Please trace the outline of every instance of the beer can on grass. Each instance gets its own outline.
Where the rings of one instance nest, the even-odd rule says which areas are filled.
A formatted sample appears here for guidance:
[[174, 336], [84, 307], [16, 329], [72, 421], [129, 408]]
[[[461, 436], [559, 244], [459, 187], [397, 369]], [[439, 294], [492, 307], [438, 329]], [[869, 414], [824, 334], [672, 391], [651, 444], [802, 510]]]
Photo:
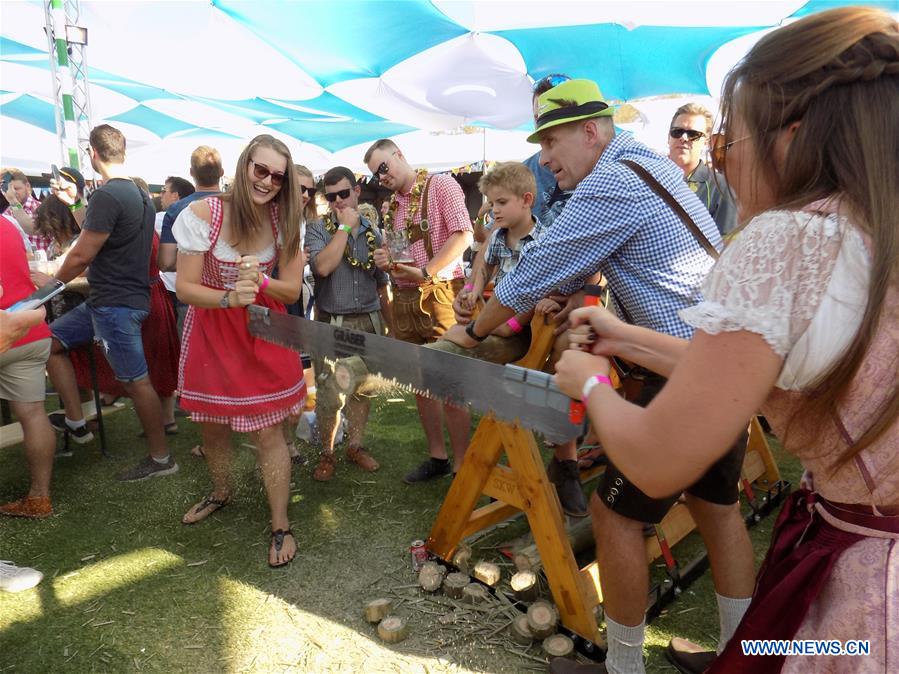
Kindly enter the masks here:
[[424, 564], [428, 559], [429, 555], [423, 540], [417, 540], [412, 542], [410, 547], [410, 551], [412, 566], [412, 570], [416, 573], [420, 572]]

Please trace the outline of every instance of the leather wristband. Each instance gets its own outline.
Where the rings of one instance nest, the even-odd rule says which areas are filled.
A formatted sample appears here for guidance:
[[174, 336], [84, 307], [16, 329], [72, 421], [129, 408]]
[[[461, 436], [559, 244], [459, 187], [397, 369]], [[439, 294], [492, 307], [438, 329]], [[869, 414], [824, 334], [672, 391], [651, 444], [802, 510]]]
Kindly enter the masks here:
[[475, 321], [472, 321], [466, 325], [465, 330], [466, 334], [477, 342], [481, 342], [485, 340], [489, 335], [478, 336], [474, 331]]
[[612, 381], [608, 376], [602, 375], [595, 375], [589, 378], [588, 378], [583, 387], [582, 391], [581, 400], [586, 403], [591, 392], [597, 385], [606, 384], [612, 388]]

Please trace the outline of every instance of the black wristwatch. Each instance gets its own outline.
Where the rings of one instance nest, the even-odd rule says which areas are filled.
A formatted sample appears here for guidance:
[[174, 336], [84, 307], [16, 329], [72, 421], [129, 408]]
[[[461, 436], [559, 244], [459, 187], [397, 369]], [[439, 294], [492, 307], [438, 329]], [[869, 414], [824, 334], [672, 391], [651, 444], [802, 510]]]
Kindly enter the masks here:
[[431, 282], [433, 279], [432, 275], [428, 272], [426, 266], [421, 266], [420, 270], [423, 276], [423, 281], [426, 282]]
[[475, 321], [471, 321], [466, 325], [465, 330], [466, 334], [477, 342], [481, 342], [485, 340], [489, 335], [485, 335], [481, 336], [477, 335], [474, 331]]

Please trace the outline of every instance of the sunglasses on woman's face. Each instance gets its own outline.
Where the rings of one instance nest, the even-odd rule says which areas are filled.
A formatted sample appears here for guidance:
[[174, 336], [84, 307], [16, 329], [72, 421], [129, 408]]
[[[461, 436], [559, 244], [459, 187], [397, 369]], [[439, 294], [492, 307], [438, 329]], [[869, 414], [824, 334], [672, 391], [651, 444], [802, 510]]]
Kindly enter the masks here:
[[724, 176], [726, 169], [726, 159], [727, 151], [734, 145], [750, 138], [752, 136], [746, 136], [729, 142], [725, 142], [725, 135], [723, 133], [713, 135], [711, 144], [710, 155], [713, 168]]
[[350, 195], [352, 190], [349, 188], [334, 192], [326, 192], [324, 196], [328, 202], [335, 202], [339, 196], [340, 199], [347, 199]]
[[696, 141], [705, 136], [703, 132], [696, 130], [686, 129], [679, 127], [672, 127], [669, 131], [669, 136], [673, 139], [679, 139], [686, 135], [687, 140], [691, 142]]
[[262, 180], [270, 176], [272, 185], [275, 186], [282, 186], [285, 176], [284, 172], [271, 171], [269, 168], [264, 165], [251, 160], [250, 161], [253, 165], [254, 174], [257, 179]]
[[304, 185], [300, 185], [302, 193], [307, 195], [310, 197], [314, 196], [316, 189], [315, 187], [308, 187]]

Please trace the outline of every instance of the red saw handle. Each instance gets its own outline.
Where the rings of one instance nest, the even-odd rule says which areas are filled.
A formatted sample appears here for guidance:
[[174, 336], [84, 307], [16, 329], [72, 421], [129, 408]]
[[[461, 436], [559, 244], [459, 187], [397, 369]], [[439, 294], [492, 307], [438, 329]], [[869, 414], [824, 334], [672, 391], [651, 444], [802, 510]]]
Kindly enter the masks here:
[[[572, 399], [569, 408], [569, 421], [573, 424], [583, 424], [586, 414], [586, 407], [584, 403], [580, 401]], [[585, 285], [586, 293], [584, 301], [584, 306], [599, 306], [602, 289], [598, 286], [594, 285]]]

